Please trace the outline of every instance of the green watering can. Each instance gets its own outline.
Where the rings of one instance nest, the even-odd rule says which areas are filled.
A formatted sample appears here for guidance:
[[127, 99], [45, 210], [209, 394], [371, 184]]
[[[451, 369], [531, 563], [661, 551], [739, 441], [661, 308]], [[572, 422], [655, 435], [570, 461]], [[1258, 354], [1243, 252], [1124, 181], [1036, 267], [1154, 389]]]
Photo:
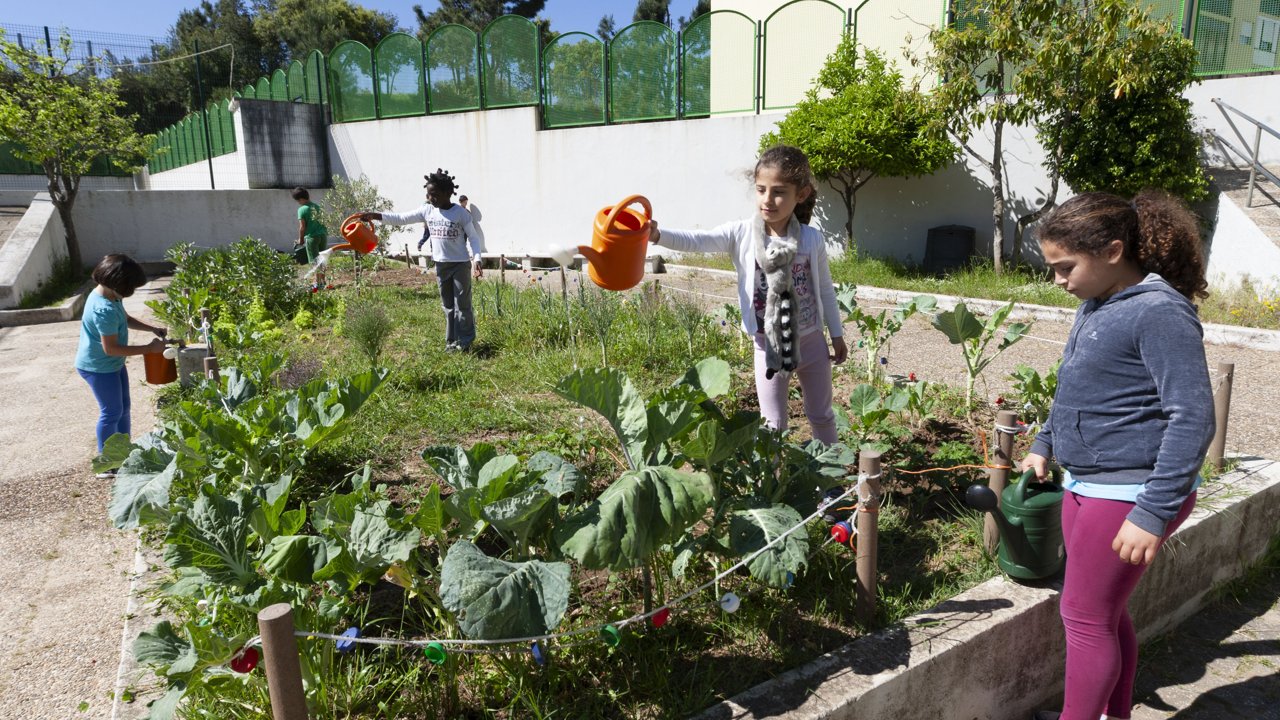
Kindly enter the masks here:
[[974, 485], [968, 488], [965, 499], [968, 506], [992, 515], [999, 530], [998, 564], [1005, 573], [1017, 580], [1039, 580], [1055, 575], [1062, 569], [1065, 558], [1061, 521], [1062, 487], [1058, 482], [1037, 482], [1034, 470], [1028, 470], [1014, 483], [1005, 488], [998, 503], [994, 492], [985, 485]]

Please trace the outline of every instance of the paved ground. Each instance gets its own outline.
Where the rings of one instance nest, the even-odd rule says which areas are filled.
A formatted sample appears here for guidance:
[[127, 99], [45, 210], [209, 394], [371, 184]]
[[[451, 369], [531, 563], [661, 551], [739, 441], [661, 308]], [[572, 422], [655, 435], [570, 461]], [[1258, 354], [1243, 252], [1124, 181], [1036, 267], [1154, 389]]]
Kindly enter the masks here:
[[[111, 718], [112, 698], [121, 656], [121, 637], [135, 552], [135, 534], [114, 530], [105, 519], [111, 481], [95, 479], [90, 469], [98, 405], [72, 365], [79, 337], [79, 321], [0, 329], [0, 525], [0, 634], [5, 652], [0, 654], [0, 719]], [[133, 428], [143, 432], [154, 425], [153, 392], [144, 383], [140, 359], [130, 359]], [[148, 312], [142, 302], [160, 292], [146, 286], [125, 303], [131, 315], [147, 317]]]
[[[109, 486], [89, 473], [96, 403], [71, 365], [78, 336], [78, 322], [0, 330], [0, 509], [0, 606], [0, 626], [6, 651], [0, 658], [0, 719], [112, 718], [111, 695], [116, 682], [135, 545], [134, 535], [113, 530], [104, 518]], [[1280, 720], [1280, 691], [1275, 670], [1280, 666], [1280, 571], [1273, 567], [1245, 600], [1230, 599], [1195, 616], [1165, 642], [1148, 649], [1142, 671], [1135, 720], [1243, 718]], [[1274, 378], [1280, 377], [1280, 354], [1211, 345], [1207, 350], [1211, 365], [1221, 359], [1238, 363], [1228, 450], [1274, 458], [1280, 457], [1280, 416], [1275, 411]], [[894, 341], [889, 370], [952, 383], [962, 380], [957, 350], [927, 324], [914, 322]], [[1020, 361], [1045, 369], [1057, 357], [1068, 328], [1065, 323], [1038, 323], [1032, 332], [1039, 340], [1021, 342], [989, 369], [988, 398], [1005, 391], [1003, 376]], [[141, 363], [132, 359], [135, 428], [142, 432], [153, 425], [152, 392], [141, 380]], [[662, 284], [732, 297], [733, 287], [725, 278], [671, 274]], [[146, 314], [142, 301], [160, 291], [148, 287], [128, 302], [131, 314]], [[144, 710], [136, 704], [123, 710], [121, 717], [133, 717]], [[718, 306], [724, 300], [704, 298], [709, 305]]]

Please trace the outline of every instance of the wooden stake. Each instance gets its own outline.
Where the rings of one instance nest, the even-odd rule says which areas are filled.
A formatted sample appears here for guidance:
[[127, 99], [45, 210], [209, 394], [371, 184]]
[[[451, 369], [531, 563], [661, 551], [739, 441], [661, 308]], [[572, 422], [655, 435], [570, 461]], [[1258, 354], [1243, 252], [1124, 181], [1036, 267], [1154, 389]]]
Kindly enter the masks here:
[[263, 647], [263, 661], [267, 678], [273, 720], [307, 720], [308, 716], [296, 640], [292, 609], [288, 603], [277, 603], [258, 612], [258, 621]]
[[211, 356], [203, 358], [203, 368], [206, 379], [214, 382], [218, 382], [220, 378], [220, 374], [219, 365], [217, 357]]
[[1214, 436], [1209, 447], [1208, 458], [1218, 472], [1224, 468], [1224, 462], [1225, 446], [1234, 374], [1234, 363], [1217, 363], [1217, 373], [1219, 377], [1219, 385], [1214, 395], [1215, 423], [1216, 427]]
[[859, 474], [867, 476], [865, 491], [870, 495], [865, 499], [860, 495], [857, 515], [856, 560], [857, 588], [857, 611], [860, 618], [869, 623], [874, 618], [876, 609], [878, 566], [878, 513], [880, 508], [881, 486], [879, 478], [881, 471], [881, 453], [863, 449], [859, 454]]
[[410, 246], [407, 241], [404, 246], [405, 248], [405, 257], [406, 265], [407, 269], [412, 269], [412, 263], [410, 253]]
[[505, 284], [505, 275], [506, 263], [505, 254], [501, 254], [499, 259], [500, 269], [500, 282]]
[[566, 304], [568, 303], [567, 294], [567, 277], [565, 268], [562, 264], [559, 269], [562, 291], [562, 298]]
[[[995, 446], [991, 464], [1004, 467], [988, 469], [989, 482], [988, 486], [994, 492], [999, 503], [1003, 490], [1007, 487], [1012, 467], [1012, 458], [1014, 439], [1014, 433], [1000, 431], [1000, 427], [1017, 427], [1018, 414], [1016, 411], [1000, 410], [997, 414], [994, 432]], [[989, 553], [996, 553], [999, 540], [998, 528], [992, 514], [988, 513], [984, 515], [984, 545]]]

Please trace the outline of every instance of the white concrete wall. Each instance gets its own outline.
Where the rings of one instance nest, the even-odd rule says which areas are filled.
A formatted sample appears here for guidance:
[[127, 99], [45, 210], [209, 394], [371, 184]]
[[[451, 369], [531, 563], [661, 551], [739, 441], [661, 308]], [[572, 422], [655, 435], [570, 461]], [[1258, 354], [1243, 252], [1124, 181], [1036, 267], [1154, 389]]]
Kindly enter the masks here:
[[1248, 276], [1258, 291], [1272, 295], [1280, 292], [1280, 247], [1260, 229], [1231, 198], [1221, 195], [1218, 200], [1214, 233], [1208, 256], [1207, 278], [1211, 286], [1218, 287], [1237, 284], [1240, 279]]
[[[58, 260], [67, 256], [64, 227], [53, 204], [45, 192], [31, 199], [28, 209], [0, 248], [0, 309], [17, 307], [23, 295], [35, 290], [52, 275], [53, 268]], [[92, 257], [85, 253], [84, 258]]]
[[[83, 256], [88, 263], [110, 252], [123, 252], [140, 261], [160, 261], [170, 246], [179, 242], [190, 242], [206, 247], [229, 245], [245, 236], [259, 237], [273, 248], [289, 250], [297, 236], [297, 205], [287, 190], [220, 190], [199, 190], [167, 191], [163, 190], [122, 192], [100, 191], [82, 192], [75, 206], [74, 216]], [[323, 191], [313, 191], [313, 199], [323, 202]]]
[[[1224, 113], [1211, 102], [1214, 97], [1280, 132], [1280, 74], [1207, 80], [1190, 88], [1184, 94], [1193, 102], [1195, 116], [1203, 128], [1214, 130], [1226, 138], [1237, 148], [1251, 153], [1255, 139], [1256, 127], [1235, 113]], [[1263, 133], [1259, 144], [1260, 158], [1267, 165], [1280, 165], [1280, 138]], [[1236, 165], [1244, 167], [1240, 157], [1224, 150], [1217, 150], [1217, 156], [1210, 155], [1217, 165], [1220, 157], [1229, 157]], [[1243, 137], [1243, 143], [1228, 121], [1228, 116]]]
[[[46, 177], [42, 175], [0, 175], [0, 191], [9, 192], [23, 192], [29, 195], [36, 193], [48, 193], [48, 182]], [[88, 176], [82, 178], [80, 187], [84, 190], [130, 190], [135, 188], [133, 176], [120, 177], [114, 176]]]
[[[707, 228], [754, 213], [749, 174], [755, 162], [759, 137], [772, 129], [785, 113], [720, 116], [707, 119], [538, 131], [535, 108], [512, 109], [333, 125], [330, 130], [335, 172], [351, 178], [364, 174], [404, 212], [423, 203], [423, 175], [441, 166], [453, 172], [464, 192], [483, 209], [488, 252], [536, 253], [557, 242], [589, 243], [595, 211], [632, 194], [643, 194], [652, 201], [656, 220], [669, 227]], [[859, 192], [854, 233], [861, 248], [871, 253], [922, 261], [928, 228], [959, 223], [976, 227], [979, 246], [989, 246], [991, 235], [991, 195], [984, 182], [985, 172], [962, 164], [927, 179], [875, 179]], [[1011, 191], [1010, 232], [1015, 210], [1025, 211], [1046, 185], [1039, 171], [1044, 153], [1013, 130], [1006, 133]], [[843, 237], [844, 209], [836, 194], [823, 188], [815, 222], [835, 240]], [[419, 237], [422, 230], [417, 226], [399, 237]]]

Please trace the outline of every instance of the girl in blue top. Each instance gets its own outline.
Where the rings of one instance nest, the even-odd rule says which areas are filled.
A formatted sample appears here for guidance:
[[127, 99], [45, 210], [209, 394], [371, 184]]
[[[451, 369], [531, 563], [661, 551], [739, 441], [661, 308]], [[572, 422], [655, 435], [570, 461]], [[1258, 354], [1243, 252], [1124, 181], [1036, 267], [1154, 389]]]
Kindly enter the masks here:
[[[96, 426], [97, 448], [101, 454], [106, 439], [117, 433], [130, 434], [130, 398], [125, 357], [164, 351], [165, 328], [151, 325], [128, 315], [121, 299], [130, 296], [147, 281], [141, 265], [124, 254], [111, 254], [104, 257], [93, 270], [92, 277], [98, 286], [88, 295], [83, 312], [79, 345], [75, 361], [76, 370], [89, 385], [100, 407], [100, 415]], [[128, 345], [128, 329], [151, 332], [159, 337], [144, 345]]]
[[1207, 295], [1196, 219], [1179, 201], [1161, 191], [1145, 190], [1131, 202], [1107, 193], [1085, 193], [1066, 202], [1047, 219], [1039, 232], [1040, 247], [1058, 285], [1082, 300], [1066, 346], [1051, 414], [1022, 465], [1043, 478], [1051, 455], [1067, 471], [1061, 518], [1067, 559], [1060, 609], [1068, 645], [1063, 712], [1038, 712], [1037, 720], [1089, 720], [1130, 718], [1138, 646], [1126, 602], [1163, 543], [1189, 515], [1195, 504], [1198, 473], [1215, 428], [1213, 406], [1200, 323], [1192, 300]]

